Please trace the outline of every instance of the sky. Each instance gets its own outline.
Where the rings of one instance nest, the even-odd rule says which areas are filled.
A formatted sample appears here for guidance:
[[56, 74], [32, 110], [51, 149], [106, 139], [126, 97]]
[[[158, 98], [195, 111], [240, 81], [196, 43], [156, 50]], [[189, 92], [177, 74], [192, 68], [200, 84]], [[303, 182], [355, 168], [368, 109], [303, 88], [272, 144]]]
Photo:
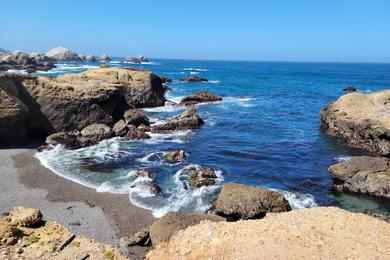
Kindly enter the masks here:
[[0, 47], [10, 50], [37, 51], [44, 52], [56, 46], [63, 46], [84, 54], [99, 55], [105, 53], [115, 57], [143, 54], [148, 57], [163, 58], [226, 60], [295, 61], [376, 62], [390, 62], [390, 0], [270, 0], [266, 1], [258, 0], [199, 0], [195, 1], [163, 0], [112, 1], [52, 0], [0, 0], [1, 20]]

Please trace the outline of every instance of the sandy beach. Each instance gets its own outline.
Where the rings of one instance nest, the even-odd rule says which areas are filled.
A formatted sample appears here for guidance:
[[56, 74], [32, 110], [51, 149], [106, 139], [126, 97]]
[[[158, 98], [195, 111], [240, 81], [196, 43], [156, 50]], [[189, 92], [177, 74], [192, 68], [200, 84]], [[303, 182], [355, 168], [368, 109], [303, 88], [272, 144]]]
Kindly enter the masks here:
[[120, 195], [105, 193], [99, 193], [94, 190], [65, 179], [53, 173], [41, 165], [38, 159], [33, 156], [37, 152], [33, 147], [22, 148], [0, 148], [0, 159], [1, 163], [0, 172], [0, 189], [1, 193], [0, 212], [5, 215], [15, 206], [21, 205], [40, 209], [47, 220], [59, 222], [76, 234], [81, 234], [112, 245], [116, 245], [120, 237], [132, 234], [142, 228], [152, 223], [155, 219], [149, 211], [133, 206], [130, 202], [127, 195]]

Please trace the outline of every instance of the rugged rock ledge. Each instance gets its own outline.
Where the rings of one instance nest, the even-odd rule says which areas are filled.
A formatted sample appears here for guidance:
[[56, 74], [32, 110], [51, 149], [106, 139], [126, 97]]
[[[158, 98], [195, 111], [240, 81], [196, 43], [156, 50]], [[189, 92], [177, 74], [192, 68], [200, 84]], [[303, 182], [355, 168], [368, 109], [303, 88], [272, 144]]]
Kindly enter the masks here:
[[366, 94], [355, 92], [345, 95], [321, 110], [320, 114], [323, 127], [329, 135], [341, 138], [346, 141], [349, 146], [357, 148], [362, 148], [381, 155], [390, 155], [390, 90], [375, 92], [377, 93]]
[[390, 199], [390, 162], [389, 158], [379, 157], [357, 156], [359, 157], [352, 157], [351, 159], [334, 165], [329, 168], [329, 172], [334, 180], [334, 189], [338, 191], [344, 191], [360, 193]]
[[5, 73], [0, 73], [0, 142], [25, 143], [31, 135], [41, 135], [45, 136], [52, 133], [63, 131], [81, 130], [92, 123], [102, 123], [112, 127], [116, 121], [121, 119], [125, 111], [131, 107], [152, 107], [164, 105], [165, 101], [163, 87], [160, 78], [147, 70], [116, 68], [101, 68], [77, 74], [67, 74], [52, 78], [41, 77], [37, 76], [17, 75]]
[[86, 237], [73, 235], [64, 227], [54, 222], [45, 222], [39, 210], [20, 207], [13, 209], [9, 217], [4, 217], [0, 218], [0, 248], [1, 254], [0, 258], [5, 259], [98, 259], [126, 259], [118, 250], [110, 246]]
[[148, 253], [146, 258], [151, 260], [158, 259], [249, 259], [313, 259], [313, 257], [320, 259], [387, 259], [390, 253], [389, 243], [390, 239], [390, 224], [360, 213], [351, 213], [341, 209], [332, 207], [324, 208], [319, 207], [288, 212], [267, 214], [265, 218], [260, 220], [249, 220], [234, 222], [216, 222], [204, 221], [199, 224], [180, 231], [167, 242], [160, 243], [156, 248]]

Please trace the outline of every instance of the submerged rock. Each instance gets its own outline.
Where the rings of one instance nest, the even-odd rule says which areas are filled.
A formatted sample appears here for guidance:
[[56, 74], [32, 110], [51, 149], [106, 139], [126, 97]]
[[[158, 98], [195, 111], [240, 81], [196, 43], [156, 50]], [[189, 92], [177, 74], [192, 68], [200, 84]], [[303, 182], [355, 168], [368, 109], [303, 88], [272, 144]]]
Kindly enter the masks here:
[[190, 108], [182, 113], [182, 114], [173, 118], [166, 123], [164, 124], [154, 126], [152, 129], [153, 132], [158, 132], [162, 133], [167, 132], [179, 130], [194, 129], [196, 129], [203, 125], [204, 123], [203, 119], [197, 114], [197, 110], [194, 108]]
[[199, 77], [197, 76], [187, 76], [189, 77], [185, 77], [181, 79], [180, 80], [180, 81], [185, 82], [208, 82], [208, 79]]
[[357, 156], [358, 157], [353, 157], [349, 160], [333, 165], [328, 169], [330, 174], [334, 180], [334, 189], [338, 191], [344, 191], [360, 193], [390, 199], [390, 159], [383, 157], [379, 157]]
[[275, 214], [269, 214], [262, 220], [246, 220], [235, 222], [217, 222], [203, 221], [199, 224], [178, 232], [167, 241], [159, 244], [147, 254], [146, 259], [150, 260], [169, 259], [212, 259], [216, 260], [229, 259], [313, 259], [313, 255], [317, 259], [387, 259], [389, 254], [389, 244], [390, 224], [360, 213], [353, 213], [334, 207], [317, 207], [309, 209], [297, 210]]
[[216, 201], [213, 206], [213, 212], [218, 215], [225, 217], [229, 220], [234, 221], [241, 219], [256, 219], [263, 218], [268, 213], [290, 211], [291, 208], [288, 202], [283, 195], [275, 191], [236, 183], [225, 183], [222, 187], [222, 189]]
[[376, 93], [366, 94], [355, 92], [344, 95], [337, 100], [321, 110], [320, 114], [323, 128], [329, 135], [343, 139], [349, 146], [357, 148], [362, 148], [381, 155], [390, 155], [390, 126], [389, 122], [390, 108], [390, 90], [385, 90]]
[[186, 156], [185, 151], [181, 149], [182, 150], [171, 151], [164, 153], [163, 156], [164, 160], [171, 162], [177, 162], [184, 161]]
[[195, 167], [190, 168], [189, 171], [188, 184], [193, 187], [198, 188], [205, 186], [211, 186], [216, 184], [218, 176], [217, 175], [214, 169], [213, 169], [209, 167], [205, 167], [201, 166], [199, 169]]
[[221, 101], [223, 99], [219, 96], [218, 96], [211, 92], [207, 91], [198, 91], [200, 92], [196, 92], [191, 95], [185, 97], [181, 99], [180, 105], [190, 106], [195, 104], [202, 103], [213, 102], [217, 101]]

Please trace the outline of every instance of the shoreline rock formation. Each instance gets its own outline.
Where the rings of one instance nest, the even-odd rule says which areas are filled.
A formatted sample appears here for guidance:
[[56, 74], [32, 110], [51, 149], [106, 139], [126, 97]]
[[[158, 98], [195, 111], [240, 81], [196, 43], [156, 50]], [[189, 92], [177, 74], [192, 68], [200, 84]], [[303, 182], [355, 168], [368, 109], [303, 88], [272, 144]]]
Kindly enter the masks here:
[[42, 71], [46, 71], [50, 70], [54, 68], [54, 60], [47, 56], [43, 54], [38, 53], [34, 53], [30, 54], [18, 51], [13, 52], [8, 52], [0, 53], [0, 71], [5, 71], [14, 69], [19, 70], [26, 70], [27, 73], [33, 73], [38, 70]]
[[329, 169], [330, 174], [334, 180], [334, 189], [337, 191], [343, 191], [366, 194], [368, 195], [390, 199], [390, 159], [383, 157], [355, 156], [346, 161], [332, 165]]
[[187, 76], [189, 77], [185, 77], [181, 79], [180, 80], [180, 81], [185, 82], [208, 82], [208, 79], [199, 77], [197, 76]]
[[366, 94], [357, 92], [353, 92], [342, 96], [336, 101], [326, 106], [320, 113], [322, 125], [327, 134], [331, 136], [337, 137], [343, 140], [350, 146], [356, 148], [362, 148], [374, 153], [386, 156], [390, 155], [390, 90], [386, 90], [374, 93]]
[[114, 68], [108, 67], [88, 71], [77, 74], [67, 74], [52, 78], [35, 76], [0, 73], [0, 142], [13, 143], [28, 143], [29, 136], [40, 135], [46, 136], [55, 132], [81, 130], [88, 125], [95, 123], [102, 123], [111, 127], [119, 120], [123, 118], [124, 112], [130, 108], [150, 107], [161, 106], [165, 104], [164, 91], [160, 78], [149, 71], [129, 68]]
[[192, 107], [181, 114], [171, 119], [166, 123], [164, 124], [156, 125], [152, 128], [152, 132], [159, 133], [168, 133], [172, 131], [181, 130], [194, 129], [198, 129], [202, 124], [203, 126], [204, 122], [202, 118], [198, 115], [197, 110], [193, 107]]
[[206, 103], [211, 102], [221, 101], [223, 99], [219, 96], [218, 96], [211, 92], [207, 91], [197, 91], [199, 92], [194, 92], [194, 93], [188, 96], [183, 97], [179, 105], [192, 106], [196, 104], [202, 103]]

